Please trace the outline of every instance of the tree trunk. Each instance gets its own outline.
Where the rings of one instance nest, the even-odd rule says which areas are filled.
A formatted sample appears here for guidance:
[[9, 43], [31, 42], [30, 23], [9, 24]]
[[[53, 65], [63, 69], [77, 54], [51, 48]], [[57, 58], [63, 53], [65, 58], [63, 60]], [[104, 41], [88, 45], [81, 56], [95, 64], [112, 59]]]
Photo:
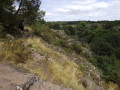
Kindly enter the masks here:
[[19, 6], [19, 7], [16, 13], [15, 14], [15, 15], [19, 15], [18, 14], [22, 5], [23, 0], [21, 0]]

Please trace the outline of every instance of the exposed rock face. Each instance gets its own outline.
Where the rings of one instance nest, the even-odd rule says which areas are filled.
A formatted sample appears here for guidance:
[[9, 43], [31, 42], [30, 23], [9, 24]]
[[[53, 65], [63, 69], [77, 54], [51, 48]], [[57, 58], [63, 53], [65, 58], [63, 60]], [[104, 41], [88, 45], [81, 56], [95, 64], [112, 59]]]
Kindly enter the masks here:
[[53, 83], [45, 82], [35, 82], [33, 86], [30, 87], [30, 90], [73, 90], [69, 88], [62, 88], [61, 86], [52, 84]]
[[12, 67], [9, 66], [4, 64], [0, 64], [0, 90], [72, 90], [68, 88], [62, 88], [61, 86], [46, 82], [44, 82], [41, 80], [40, 80], [38, 76], [32, 74], [21, 72]]
[[0, 64], [0, 90], [15, 90], [17, 86], [23, 87], [29, 80], [29, 79], [33, 77], [33, 75], [25, 73], [20, 72], [13, 68], [9, 66], [2, 64]]

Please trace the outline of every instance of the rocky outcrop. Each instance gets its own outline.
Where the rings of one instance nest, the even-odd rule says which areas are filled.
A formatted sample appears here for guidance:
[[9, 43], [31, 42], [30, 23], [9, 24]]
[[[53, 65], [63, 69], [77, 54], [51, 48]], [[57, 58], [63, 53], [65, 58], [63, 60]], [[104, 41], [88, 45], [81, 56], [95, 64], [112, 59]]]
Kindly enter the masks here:
[[48, 82], [45, 82], [41, 80], [40, 79], [39, 77], [30, 73], [26, 73], [19, 71], [14, 68], [4, 64], [0, 64], [0, 90], [72, 90], [68, 88], [64, 88], [58, 85], [53, 84]]

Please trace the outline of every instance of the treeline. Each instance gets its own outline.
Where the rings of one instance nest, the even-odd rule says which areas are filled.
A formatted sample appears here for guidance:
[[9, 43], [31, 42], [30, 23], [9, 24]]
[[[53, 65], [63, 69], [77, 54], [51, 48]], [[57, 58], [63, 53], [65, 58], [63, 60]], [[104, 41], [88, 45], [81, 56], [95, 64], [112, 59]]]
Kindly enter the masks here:
[[[88, 59], [88, 60], [100, 69], [103, 73], [103, 78], [107, 81], [112, 81], [120, 85], [120, 21], [100, 21], [96, 22], [90, 21], [81, 21], [76, 22], [63, 22], [55, 23], [55, 24], [59, 24], [57, 26], [57, 29], [63, 30], [65, 30], [66, 34], [67, 34], [78, 40], [84, 41], [84, 42], [88, 43], [93, 53], [94, 58], [92, 58]], [[53, 27], [54, 25], [54, 23], [51, 24], [53, 24], [51, 27], [52, 28], [56, 29], [55, 27]]]
[[[97, 23], [102, 24], [106, 24], [106, 23], [119, 25], [120, 24], [120, 20], [110, 21], [106, 21], [108, 20], [104, 21], [106, 20], [102, 21], [83, 21], [81, 22], [85, 22], [91, 24]], [[57, 21], [55, 22], [48, 22], [53, 24], [57, 24], [62, 25], [60, 24], [65, 25], [74, 25], [79, 23], [82, 21]]]

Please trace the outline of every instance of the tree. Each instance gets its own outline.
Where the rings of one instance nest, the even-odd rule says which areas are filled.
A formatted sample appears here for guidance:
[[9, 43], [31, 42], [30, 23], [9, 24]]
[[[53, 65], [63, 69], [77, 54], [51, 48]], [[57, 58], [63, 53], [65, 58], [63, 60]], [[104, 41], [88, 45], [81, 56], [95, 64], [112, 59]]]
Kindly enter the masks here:
[[[41, 1], [39, 0], [0, 0], [0, 22], [3, 27], [5, 27], [6, 30], [4, 30], [10, 33], [14, 32], [14, 31], [16, 28], [20, 19], [23, 19], [27, 22], [25, 23], [32, 24], [34, 21], [42, 19], [45, 14], [45, 12], [40, 10], [39, 8], [41, 3]], [[18, 5], [18, 9], [15, 8], [16, 4], [15, 3], [19, 4]]]
[[19, 2], [19, 7], [15, 14], [17, 16], [20, 18], [24, 19], [28, 24], [32, 24], [34, 21], [39, 20], [43, 18], [45, 14], [45, 12], [39, 9], [40, 5], [41, 5], [41, 1], [39, 0], [17, 0], [18, 4]]
[[71, 26], [69, 24], [68, 29], [70, 33], [70, 35], [75, 35], [75, 29]]
[[51, 25], [51, 29], [52, 28], [56, 30], [60, 30], [60, 25], [58, 24], [55, 24]]
[[14, 14], [13, 13], [15, 9], [15, 8], [16, 7], [12, 6], [14, 2], [14, 0], [0, 0], [0, 23], [6, 28], [8, 28], [10, 23], [11, 22], [15, 19], [13, 19], [14, 17], [13, 16]]

